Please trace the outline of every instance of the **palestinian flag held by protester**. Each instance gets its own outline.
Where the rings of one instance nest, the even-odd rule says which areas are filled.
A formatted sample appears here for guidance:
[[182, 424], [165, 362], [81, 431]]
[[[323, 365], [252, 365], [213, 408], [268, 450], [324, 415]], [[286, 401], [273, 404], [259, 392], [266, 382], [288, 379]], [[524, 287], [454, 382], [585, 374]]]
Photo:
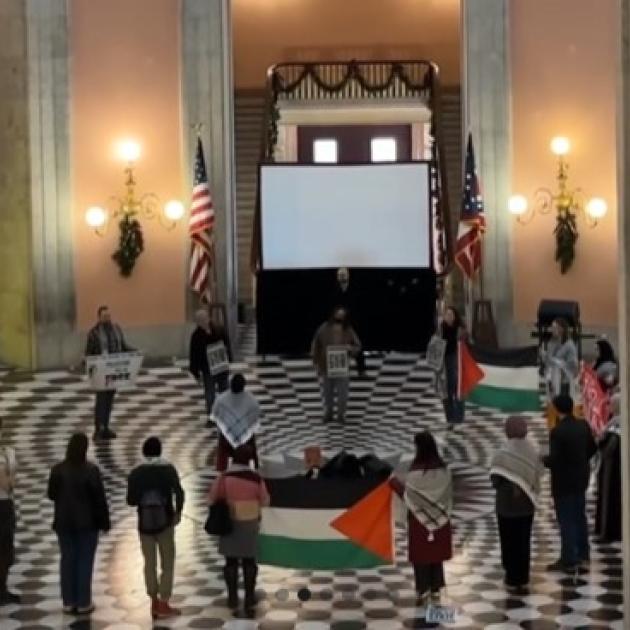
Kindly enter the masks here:
[[371, 568], [394, 563], [394, 531], [391, 488], [388, 483], [369, 479], [308, 479], [300, 476], [286, 479], [265, 479], [271, 498], [271, 505], [263, 509], [260, 529], [258, 563], [294, 569], [329, 570]]
[[[462, 353], [460, 349], [460, 379], [465, 383], [475, 381], [464, 394], [467, 401], [482, 406], [498, 409], [505, 412], [536, 412], [541, 410], [538, 364], [538, 347], [531, 346], [508, 349], [491, 350], [470, 344], [462, 344], [468, 347]], [[475, 374], [482, 375], [475, 380]]]

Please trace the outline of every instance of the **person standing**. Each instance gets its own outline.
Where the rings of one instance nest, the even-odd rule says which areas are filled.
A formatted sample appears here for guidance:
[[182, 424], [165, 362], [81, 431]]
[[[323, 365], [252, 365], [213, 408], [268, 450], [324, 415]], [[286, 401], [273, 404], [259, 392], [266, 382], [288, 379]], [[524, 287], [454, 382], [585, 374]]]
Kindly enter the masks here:
[[449, 470], [439, 454], [437, 445], [431, 432], [423, 431], [415, 436], [415, 456], [405, 480], [393, 476], [389, 482], [395, 492], [402, 497], [408, 510], [408, 557], [414, 569], [415, 587], [419, 605], [426, 604], [428, 599], [437, 602], [445, 583], [443, 562], [452, 557], [452, 531], [450, 517], [452, 506], [452, 478]]
[[344, 422], [349, 389], [349, 376], [333, 376], [329, 374], [328, 350], [334, 347], [346, 348], [349, 355], [354, 356], [362, 348], [358, 337], [348, 321], [346, 310], [342, 307], [336, 307], [333, 311], [331, 318], [320, 326], [316, 332], [311, 345], [311, 355], [319, 377], [322, 383], [323, 400], [325, 409], [324, 422], [331, 422], [333, 415], [335, 396], [337, 400], [337, 418], [338, 422]]
[[561, 553], [559, 559], [547, 567], [548, 570], [575, 571], [579, 564], [589, 562], [590, 558], [586, 509], [586, 492], [590, 477], [590, 460], [597, 449], [590, 427], [586, 421], [575, 419], [572, 414], [574, 401], [568, 395], [558, 395], [552, 401], [561, 418], [549, 435], [549, 454], [543, 458], [544, 465], [550, 469], [552, 493], [561, 539]]
[[465, 337], [465, 328], [461, 317], [455, 307], [446, 307], [440, 329], [440, 335], [446, 343], [444, 357], [444, 366], [441, 374], [437, 377], [439, 392], [442, 398], [443, 406], [449, 429], [454, 429], [456, 425], [464, 421], [465, 408], [464, 401], [458, 398], [459, 352], [459, 341]]
[[215, 328], [212, 324], [207, 309], [203, 308], [197, 311], [195, 317], [197, 325], [190, 338], [189, 355], [189, 371], [197, 381], [203, 386], [206, 406], [207, 422], [211, 424], [210, 416], [217, 391], [222, 392], [226, 390], [228, 386], [229, 371], [227, 370], [216, 375], [212, 375], [208, 361], [207, 352], [208, 346], [220, 342], [224, 343], [229, 357], [229, 349], [224, 337]]
[[613, 349], [608, 340], [604, 338], [599, 338], [596, 343], [597, 351], [597, 356], [593, 366], [601, 386], [604, 391], [609, 392], [618, 384], [618, 362]]
[[21, 603], [21, 598], [16, 594], [11, 592], [8, 587], [8, 579], [9, 571], [15, 559], [15, 540], [16, 518], [14, 499], [14, 493], [17, 464], [14, 450], [3, 442], [3, 422], [0, 416], [0, 606]]
[[269, 505], [270, 499], [265, 483], [258, 473], [249, 467], [254, 455], [250, 445], [242, 445], [234, 451], [232, 462], [227, 471], [214, 481], [209, 490], [208, 500], [210, 505], [221, 499], [225, 500], [229, 506], [233, 524], [232, 532], [219, 538], [218, 552], [226, 558], [223, 571], [228, 597], [228, 607], [234, 612], [239, 608], [238, 585], [239, 564], [242, 567], [245, 593], [244, 602], [244, 614], [250, 618], [254, 617], [256, 604], [255, 591], [258, 568], [256, 561], [259, 526], [262, 507]]
[[[99, 306], [97, 313], [98, 323], [89, 331], [85, 353], [87, 356], [102, 355], [134, 351], [126, 342], [120, 326], [112, 323], [110, 311], [108, 306]], [[94, 439], [110, 439], [116, 437], [116, 433], [109, 428], [111, 414], [116, 390], [110, 390], [96, 391], [94, 418], [95, 424]]]
[[60, 570], [63, 611], [68, 614], [90, 614], [94, 609], [91, 590], [94, 560], [98, 542], [99, 531], [107, 532], [110, 528], [110, 515], [104, 487], [99, 468], [87, 460], [88, 438], [84, 433], [76, 433], [71, 436], [67, 446], [65, 459], [54, 466], [51, 471], [48, 483], [48, 498], [54, 502], [54, 515], [53, 528], [57, 535], [61, 554]]
[[[333, 306], [337, 305], [343, 307], [346, 311], [348, 321], [352, 327], [356, 329], [356, 314], [359, 307], [360, 309], [359, 296], [354, 286], [350, 284], [350, 273], [348, 267], [340, 267], [336, 273], [336, 280], [333, 294], [333, 298], [330, 303]], [[364, 379], [368, 377], [367, 373], [365, 353], [360, 346], [355, 355], [354, 359], [359, 378]]]
[[227, 469], [229, 460], [233, 455], [235, 449], [247, 443], [251, 448], [256, 465], [258, 467], [258, 460], [255, 433], [258, 428], [260, 416], [260, 406], [255, 397], [249, 392], [245, 391], [246, 379], [242, 374], [238, 373], [232, 377], [229, 390], [219, 395], [215, 401], [212, 410], [212, 418], [216, 422], [218, 431], [218, 438], [216, 460], [216, 468], [218, 472], [223, 472]]
[[559, 418], [558, 410], [556, 410], [552, 403], [553, 398], [560, 395], [574, 397], [577, 391], [577, 379], [579, 366], [577, 349], [573, 341], [569, 336], [569, 326], [566, 320], [557, 317], [551, 324], [551, 336], [546, 349], [541, 349], [540, 353], [544, 369], [547, 393], [547, 409], [546, 416], [549, 430], [554, 428]]
[[[163, 619], [179, 615], [182, 611], [169, 605], [173, 590], [175, 555], [175, 526], [180, 523], [184, 502], [184, 492], [181, 486], [178, 473], [174, 466], [162, 457], [162, 445], [158, 437], [150, 437], [144, 442], [142, 451], [146, 461], [133, 469], [128, 478], [127, 489], [127, 501], [128, 505], [137, 507], [139, 536], [144, 563], [144, 575], [147, 594], [151, 599], [151, 615], [153, 619]], [[159, 551], [161, 566], [161, 574], [158, 580], [157, 569], [157, 556]]]
[[502, 564], [505, 571], [505, 583], [507, 588], [523, 595], [529, 582], [530, 566], [531, 528], [540, 490], [540, 483], [543, 467], [538, 453], [527, 437], [527, 421], [524, 417], [512, 416], [507, 419], [505, 426], [507, 443], [496, 452], [492, 460], [490, 472], [492, 484], [496, 492], [496, 512], [500, 539]]

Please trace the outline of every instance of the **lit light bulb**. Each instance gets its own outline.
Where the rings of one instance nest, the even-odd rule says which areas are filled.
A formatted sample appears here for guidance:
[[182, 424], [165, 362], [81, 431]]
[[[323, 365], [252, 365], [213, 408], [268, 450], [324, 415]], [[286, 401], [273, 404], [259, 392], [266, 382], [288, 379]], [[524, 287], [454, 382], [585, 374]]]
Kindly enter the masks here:
[[528, 204], [527, 200], [524, 196], [520, 195], [514, 195], [509, 198], [508, 203], [508, 209], [511, 214], [518, 216], [520, 216], [527, 212]]
[[180, 220], [184, 215], [185, 211], [184, 206], [182, 202], [178, 200], [170, 200], [165, 204], [164, 209], [164, 216], [171, 221], [175, 222]]
[[117, 146], [117, 151], [120, 158], [127, 163], [133, 163], [137, 161], [141, 153], [141, 148], [139, 143], [132, 139], [127, 139], [119, 142]]
[[551, 150], [555, 155], [559, 156], [563, 156], [569, 153], [570, 149], [570, 142], [568, 138], [561, 136], [555, 136], [551, 141], [550, 146]]
[[105, 210], [96, 206], [88, 208], [85, 214], [85, 218], [86, 222], [91, 228], [96, 229], [100, 228], [106, 223], [107, 219], [107, 214]]
[[607, 204], [605, 200], [601, 198], [593, 198], [588, 201], [586, 207], [586, 211], [589, 216], [594, 219], [601, 219], [606, 215], [607, 211]]

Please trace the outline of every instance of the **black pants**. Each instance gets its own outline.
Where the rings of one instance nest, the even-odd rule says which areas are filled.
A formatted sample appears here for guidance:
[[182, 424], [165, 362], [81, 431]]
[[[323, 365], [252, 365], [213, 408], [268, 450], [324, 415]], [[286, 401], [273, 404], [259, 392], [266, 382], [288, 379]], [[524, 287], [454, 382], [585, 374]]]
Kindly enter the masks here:
[[247, 558], [225, 557], [224, 575], [228, 592], [228, 599], [234, 601], [237, 597], [239, 563], [242, 567], [243, 573], [243, 581], [245, 593], [245, 608], [254, 606], [256, 602], [255, 594], [256, 580], [258, 572], [258, 567], [255, 558]]
[[228, 389], [229, 373], [227, 371], [215, 376], [208, 374], [202, 374], [202, 381], [204, 389], [204, 394], [206, 406], [206, 410], [208, 417], [211, 413], [217, 391], [220, 393]]
[[502, 565], [505, 571], [505, 583], [509, 586], [523, 586], [529, 584], [531, 534], [533, 515], [519, 517], [506, 517], [498, 516], [498, 525], [500, 538]]
[[443, 563], [439, 563], [423, 564], [413, 564], [416, 592], [420, 595], [424, 594], [430, 591], [435, 593], [445, 586]]
[[95, 422], [95, 428], [97, 431], [101, 430], [105, 430], [109, 428], [109, 423], [113, 405], [115, 394], [115, 390], [108, 390], [104, 391], [97, 391], [96, 394], [94, 418]]
[[366, 361], [364, 352], [360, 349], [355, 356], [355, 360], [357, 372], [360, 374], [364, 373], [366, 370]]
[[7, 591], [7, 582], [9, 570], [14, 561], [14, 541], [16, 521], [14, 504], [11, 499], [4, 499], [0, 501], [0, 596], [5, 595]]

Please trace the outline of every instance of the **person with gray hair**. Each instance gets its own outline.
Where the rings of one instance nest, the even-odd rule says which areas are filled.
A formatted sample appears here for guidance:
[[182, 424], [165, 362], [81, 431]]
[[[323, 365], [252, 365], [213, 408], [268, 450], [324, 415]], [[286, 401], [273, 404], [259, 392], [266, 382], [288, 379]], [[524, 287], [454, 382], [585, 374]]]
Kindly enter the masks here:
[[212, 375], [209, 364], [207, 354], [208, 346], [220, 342], [224, 343], [229, 356], [229, 347], [223, 335], [212, 323], [208, 310], [200, 307], [195, 314], [196, 328], [191, 335], [189, 351], [189, 371], [199, 384], [203, 385], [206, 409], [207, 425], [212, 426], [210, 418], [217, 391], [222, 392], [228, 388], [229, 371], [222, 372], [216, 375]]
[[14, 450], [4, 443], [2, 430], [4, 424], [0, 417], [0, 606], [20, 603], [20, 597], [8, 590], [8, 578], [9, 570], [15, 559], [15, 548], [14, 543], [16, 523], [16, 518], [14, 502], [14, 493], [16, 469], [16, 459]]

